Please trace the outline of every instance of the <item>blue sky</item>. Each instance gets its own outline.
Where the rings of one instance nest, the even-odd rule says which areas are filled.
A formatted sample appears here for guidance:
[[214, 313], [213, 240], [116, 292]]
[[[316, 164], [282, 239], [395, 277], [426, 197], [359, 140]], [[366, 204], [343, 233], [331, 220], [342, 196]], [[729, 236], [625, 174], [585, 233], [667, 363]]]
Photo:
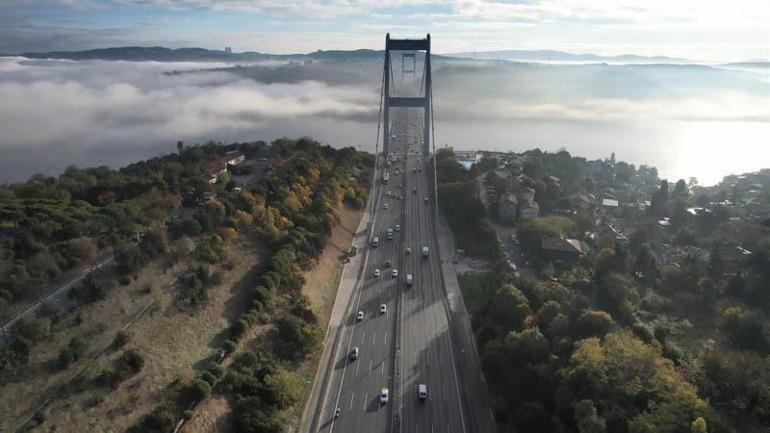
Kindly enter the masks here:
[[0, 52], [11, 53], [30, 51], [95, 48], [120, 45], [198, 46], [219, 49], [231, 45], [236, 52], [250, 50], [273, 53], [306, 52], [323, 49], [381, 48], [386, 31], [399, 38], [432, 33], [435, 52], [477, 51], [499, 49], [551, 49], [612, 55], [628, 53], [718, 61], [770, 58], [770, 2], [763, 0], [734, 0], [730, 2], [708, 0], [319, 0], [0, 0]]

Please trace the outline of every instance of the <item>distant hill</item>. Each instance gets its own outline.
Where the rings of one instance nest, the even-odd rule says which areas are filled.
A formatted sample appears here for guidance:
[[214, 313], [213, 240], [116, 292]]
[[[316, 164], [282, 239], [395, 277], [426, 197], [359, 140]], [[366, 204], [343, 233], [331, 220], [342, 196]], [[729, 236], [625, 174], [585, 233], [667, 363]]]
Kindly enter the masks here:
[[[0, 54], [0, 56], [20, 56], [33, 59], [105, 60], [178, 62], [187, 61], [221, 62], [315, 60], [329, 61], [342, 60], [382, 60], [383, 50], [360, 49], [356, 50], [320, 50], [305, 54], [267, 54], [253, 51], [228, 53], [224, 51], [190, 47], [174, 49], [158, 46], [152, 47], [128, 46], [76, 51], [27, 52], [18, 54]], [[434, 60], [471, 59], [527, 62], [525, 61], [585, 62], [650, 63], [685, 63], [687, 60], [664, 57], [648, 57], [633, 55], [612, 56], [608, 57], [591, 54], [574, 54], [566, 52], [549, 50], [505, 50], [501, 51], [467, 52], [432, 56]]]
[[256, 52], [228, 53], [224, 51], [212, 50], [201, 48], [185, 48], [173, 49], [162, 47], [148, 47], [132, 46], [130, 47], [118, 47], [78, 51], [25, 52], [17, 55], [29, 58], [40, 59], [46, 58], [80, 60], [113, 60], [136, 61], [217, 61], [240, 60], [268, 60], [278, 58], [285, 59], [293, 56], [278, 56]]
[[219, 50], [212, 50], [201, 48], [182, 48], [174, 49], [157, 46], [151, 47], [130, 46], [128, 47], [117, 47], [79, 51], [28, 52], [17, 54], [0, 54], [0, 56], [20, 56], [33, 59], [103, 60], [142, 61], [159, 61], [163, 62], [190, 61], [267, 61], [271, 60], [282, 61], [315, 59], [316, 60], [355, 60], [382, 59], [382, 51], [362, 49], [347, 51], [340, 50], [318, 51], [306, 54], [269, 54], [254, 52], [229, 53]]
[[751, 68], [766, 69], [770, 68], [770, 60], [751, 60], [749, 61], [728, 63], [722, 64], [719, 66], [730, 67]]
[[567, 52], [551, 50], [499, 50], [497, 51], [463, 52], [446, 54], [450, 56], [464, 58], [508, 60], [517, 61], [539, 61], [543, 62], [547, 61], [564, 62], [607, 62], [630, 63], [689, 63], [690, 61], [683, 59], [673, 58], [662, 56], [656, 56], [652, 57], [633, 55], [603, 56], [588, 53], [584, 54], [576, 54]]

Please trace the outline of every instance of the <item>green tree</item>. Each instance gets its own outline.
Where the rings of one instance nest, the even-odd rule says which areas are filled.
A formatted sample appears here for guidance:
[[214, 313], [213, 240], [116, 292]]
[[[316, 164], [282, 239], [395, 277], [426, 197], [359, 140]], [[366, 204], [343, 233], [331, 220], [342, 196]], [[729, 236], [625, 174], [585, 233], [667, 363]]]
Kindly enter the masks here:
[[691, 433], [708, 433], [707, 425], [706, 421], [703, 417], [699, 417], [693, 421], [691, 425]]
[[612, 329], [613, 323], [611, 315], [603, 311], [586, 311], [580, 315], [577, 322], [579, 335], [584, 338], [587, 337], [603, 337]]
[[597, 300], [600, 306], [608, 311], [620, 321], [628, 324], [633, 322], [633, 318], [639, 301], [639, 295], [636, 287], [633, 281], [628, 277], [624, 275], [612, 272], [600, 279], [597, 289]]
[[531, 312], [528, 300], [524, 294], [516, 287], [512, 284], [505, 284], [499, 288], [491, 298], [486, 313], [487, 320], [495, 326], [500, 327], [505, 332], [513, 330], [521, 330], [523, 327], [523, 321]]
[[606, 421], [602, 417], [598, 415], [596, 408], [593, 401], [588, 399], [579, 401], [574, 405], [575, 417], [579, 433], [606, 433]]

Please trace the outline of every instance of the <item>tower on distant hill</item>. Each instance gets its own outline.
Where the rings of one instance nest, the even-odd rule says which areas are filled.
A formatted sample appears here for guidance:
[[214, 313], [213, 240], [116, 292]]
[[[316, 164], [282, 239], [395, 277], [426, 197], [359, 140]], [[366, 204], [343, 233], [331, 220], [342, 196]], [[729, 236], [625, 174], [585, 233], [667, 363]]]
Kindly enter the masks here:
[[231, 54], [232, 52], [232, 48], [230, 47], [225, 47], [225, 53], [227, 54]]

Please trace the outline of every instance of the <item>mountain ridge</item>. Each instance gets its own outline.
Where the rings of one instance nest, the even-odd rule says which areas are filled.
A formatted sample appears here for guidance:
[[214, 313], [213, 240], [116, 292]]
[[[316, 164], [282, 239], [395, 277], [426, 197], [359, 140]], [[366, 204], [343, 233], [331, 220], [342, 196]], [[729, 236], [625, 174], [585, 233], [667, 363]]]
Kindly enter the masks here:
[[[364, 49], [348, 50], [319, 50], [307, 53], [271, 54], [254, 51], [235, 52], [229, 53], [225, 51], [194, 47], [170, 48], [159, 46], [123, 46], [74, 51], [25, 52], [14, 54], [0, 54], [0, 56], [18, 56], [34, 59], [103, 60], [146, 61], [237, 61], [301, 60], [370, 59], [382, 56], [383, 50]], [[690, 62], [689, 60], [660, 56], [649, 57], [630, 54], [614, 56], [602, 56], [588, 53], [578, 54], [554, 50], [499, 50], [495, 51], [465, 52], [440, 54], [433, 54], [433, 58], [443, 58], [510, 61], [521, 62], [555, 61], [560, 62], [613, 62], [636, 63], [677, 63]]]

